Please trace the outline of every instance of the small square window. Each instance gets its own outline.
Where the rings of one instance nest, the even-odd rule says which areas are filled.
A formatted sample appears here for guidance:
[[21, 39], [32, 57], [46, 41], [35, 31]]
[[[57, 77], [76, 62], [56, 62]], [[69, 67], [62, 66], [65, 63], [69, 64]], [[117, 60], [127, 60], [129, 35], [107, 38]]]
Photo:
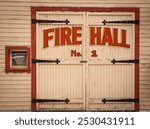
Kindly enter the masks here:
[[11, 54], [11, 63], [12, 67], [20, 67], [27, 66], [27, 51], [12, 51]]
[[5, 70], [7, 72], [30, 72], [30, 48], [19, 46], [7, 46], [6, 49], [6, 60], [5, 64], [6, 62], [5, 67], [6, 67]]

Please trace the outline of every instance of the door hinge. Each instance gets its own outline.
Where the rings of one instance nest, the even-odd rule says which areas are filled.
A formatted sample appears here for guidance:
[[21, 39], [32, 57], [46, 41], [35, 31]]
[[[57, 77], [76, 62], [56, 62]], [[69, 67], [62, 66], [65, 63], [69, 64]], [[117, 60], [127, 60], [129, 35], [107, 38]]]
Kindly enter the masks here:
[[114, 64], [117, 63], [133, 63], [138, 64], [139, 62], [139, 60], [138, 59], [132, 60], [116, 60], [114, 59], [110, 62]]
[[60, 60], [59, 59], [53, 60], [44, 60], [36, 59], [32, 59], [32, 62], [33, 64], [38, 63], [56, 63], [56, 64], [60, 63]]
[[139, 20], [129, 20], [125, 21], [127, 20], [119, 21], [109, 21], [103, 20], [102, 22], [105, 26], [107, 22], [108, 23], [117, 23], [121, 24], [119, 23], [128, 24], [139, 24]]
[[71, 22], [67, 19], [65, 20], [44, 20], [32, 19], [32, 24], [41, 23], [65, 23], [66, 25]]
[[138, 98], [130, 99], [108, 99], [104, 98], [101, 100], [105, 105], [105, 103], [110, 102], [133, 102], [138, 103], [139, 101], [139, 99]]
[[38, 103], [49, 102], [64, 102], [68, 104], [70, 101], [68, 98], [64, 99], [65, 100], [59, 99], [34, 99], [36, 98], [32, 99], [33, 104], [34, 103]]

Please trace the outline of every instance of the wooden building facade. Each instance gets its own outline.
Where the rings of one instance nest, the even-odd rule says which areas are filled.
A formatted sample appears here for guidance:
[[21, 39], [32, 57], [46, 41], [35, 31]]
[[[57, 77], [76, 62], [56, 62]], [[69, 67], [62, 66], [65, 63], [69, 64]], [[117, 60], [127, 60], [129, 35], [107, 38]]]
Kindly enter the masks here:
[[[94, 1], [90, 0], [0, 0], [0, 111], [31, 111], [60, 110], [94, 110], [98, 111], [113, 110], [129, 110], [150, 111], [150, 0], [96, 0]], [[92, 33], [100, 31], [97, 27], [105, 25], [101, 22], [104, 20], [123, 21], [125, 17], [127, 21], [138, 22], [133, 25], [114, 25], [110, 26], [111, 30], [114, 34], [112, 39], [115, 40], [115, 33], [121, 33], [123, 37], [128, 37], [126, 44], [122, 45], [126, 50], [121, 50], [114, 48], [109, 48], [109, 45], [116, 46], [110, 42], [103, 48], [98, 48], [94, 46], [95, 40], [92, 42]], [[125, 58], [126, 60], [135, 59], [134, 65], [118, 66], [112, 62], [106, 62], [115, 58], [120, 59]], [[46, 24], [34, 23], [33, 19], [45, 20], [54, 19], [69, 23]], [[44, 66], [37, 63], [37, 59], [55, 59], [56, 65]], [[53, 47], [65, 43], [65, 41], [69, 43], [74, 41], [77, 44], [81, 44], [80, 40], [83, 42], [83, 46], [63, 47], [62, 49], [58, 46], [57, 49]], [[46, 100], [50, 97], [56, 101], [62, 101], [63, 104], [57, 104], [58, 102], [49, 105], [46, 101], [43, 105], [40, 101], [38, 104], [35, 103], [42, 100], [45, 96]], [[126, 102], [131, 101], [124, 106], [124, 102], [117, 106], [115, 102], [118, 96]], [[106, 22], [106, 27], [102, 28], [101, 32], [108, 34], [109, 32], [109, 26]], [[72, 36], [70, 40], [65, 39], [65, 28]], [[102, 43], [98, 43], [98, 37], [96, 43], [105, 45], [104, 40], [108, 40], [103, 33]], [[112, 96], [114, 103], [106, 106], [105, 103], [111, 101], [111, 96]], [[47, 44], [45, 39], [50, 40], [53, 36], [56, 40], [48, 43]], [[56, 38], [61, 32], [61, 43]], [[108, 92], [112, 85], [114, 88], [112, 93]], [[46, 32], [54, 32], [55, 35], [51, 36]], [[28, 57], [26, 62], [20, 58], [22, 57]], [[105, 64], [106, 66], [100, 68], [98, 64]], [[88, 51], [93, 53], [88, 59]], [[104, 87], [98, 88], [101, 84], [105, 84]], [[118, 41], [126, 41], [120, 38], [119, 37]], [[118, 70], [118, 74], [111, 74]], [[49, 28], [57, 28], [53, 30], [49, 30]], [[46, 48], [44, 52], [42, 51], [44, 46]], [[109, 67], [107, 66], [112, 63], [113, 66]], [[58, 75], [61, 75], [61, 69], [63, 73], [62, 77]], [[50, 89], [49, 84], [54, 85]], [[45, 91], [42, 90], [43, 86], [45, 86]], [[79, 38], [76, 39], [72, 38], [75, 36]], [[127, 44], [131, 41], [134, 44]], [[138, 101], [139, 98], [139, 102], [131, 103], [134, 101]], [[107, 81], [107, 76], [111, 81]], [[52, 42], [56, 45], [51, 46]], [[77, 54], [75, 50], [80, 51]], [[57, 73], [56, 77], [52, 76]], [[108, 52], [112, 52], [108, 56]], [[59, 82], [62, 78], [63, 82]], [[120, 30], [115, 30], [120, 27]], [[128, 31], [125, 35], [125, 30]], [[91, 43], [91, 46], [86, 45]], [[104, 94], [104, 97], [99, 96]], [[134, 100], [129, 99], [134, 97]], [[43, 37], [43, 30], [45, 35]], [[129, 47], [131, 51], [127, 50]], [[132, 72], [125, 72], [129, 70]], [[50, 73], [46, 71], [53, 71]], [[122, 83], [123, 88], [120, 87]], [[66, 55], [62, 55], [66, 52]], [[123, 97], [127, 95], [127, 98]], [[67, 81], [63, 80], [70, 79]], [[65, 87], [62, 86], [64, 83]], [[74, 88], [72, 89], [71, 84]]]

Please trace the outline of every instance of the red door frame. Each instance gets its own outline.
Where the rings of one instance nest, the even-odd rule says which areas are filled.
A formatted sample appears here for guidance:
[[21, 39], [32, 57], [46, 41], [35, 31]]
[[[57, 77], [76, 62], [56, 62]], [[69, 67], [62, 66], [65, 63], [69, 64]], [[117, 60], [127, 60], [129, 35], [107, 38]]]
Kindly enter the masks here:
[[[133, 12], [135, 15], [135, 20], [139, 20], [140, 16], [139, 15], [139, 8], [108, 8], [90, 7], [31, 7], [31, 19], [36, 19], [36, 12], [39, 11], [68, 11], [81, 12], [85, 11], [84, 12], [88, 11], [89, 12]], [[31, 34], [32, 52], [32, 59], [36, 59], [36, 24], [31, 24]], [[32, 96], [31, 94], [32, 98], [36, 98], [36, 64], [32, 64], [32, 86], [31, 90]], [[134, 95], [135, 93], [135, 98], [139, 98], [139, 64], [135, 64], [135, 88]], [[139, 26], [137, 23], [135, 26], [135, 59], [139, 59]], [[36, 103], [31, 102], [31, 109], [32, 111], [36, 111]], [[135, 111], [139, 111], [139, 103], [135, 103]]]

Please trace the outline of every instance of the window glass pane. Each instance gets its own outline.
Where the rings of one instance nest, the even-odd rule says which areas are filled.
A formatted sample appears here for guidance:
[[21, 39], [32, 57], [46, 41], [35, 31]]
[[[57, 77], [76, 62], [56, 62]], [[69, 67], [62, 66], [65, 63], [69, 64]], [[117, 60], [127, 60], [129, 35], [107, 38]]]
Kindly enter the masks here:
[[25, 51], [12, 51], [12, 66], [27, 66], [27, 52]]

